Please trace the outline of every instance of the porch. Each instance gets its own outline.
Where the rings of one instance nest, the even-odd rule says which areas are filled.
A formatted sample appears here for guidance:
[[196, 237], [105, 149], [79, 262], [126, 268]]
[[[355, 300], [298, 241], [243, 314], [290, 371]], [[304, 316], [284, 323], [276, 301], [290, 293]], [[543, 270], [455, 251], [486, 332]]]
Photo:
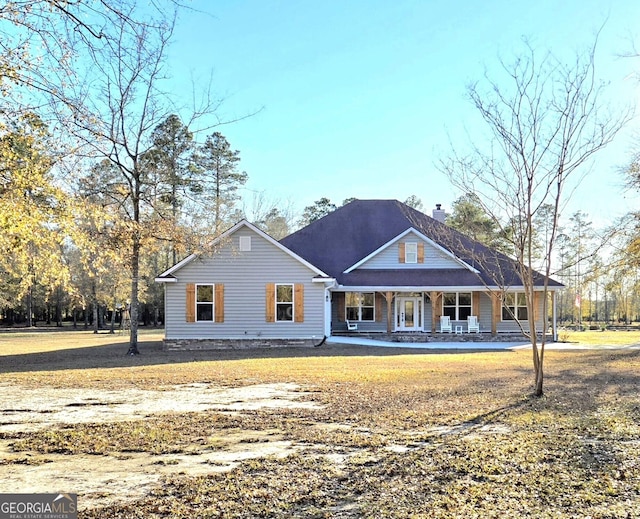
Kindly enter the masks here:
[[[374, 292], [333, 292], [331, 299], [331, 319], [329, 336], [355, 336], [363, 338], [396, 342], [485, 342], [498, 341], [503, 342], [528, 340], [521, 330], [530, 328], [526, 309], [513, 302], [503, 307], [503, 298], [499, 293], [487, 291], [454, 292], [418, 291], [378, 291]], [[536, 293], [536, 303], [533, 314], [537, 330], [546, 330], [549, 337], [555, 337], [555, 318], [543, 319], [543, 300]], [[555, 297], [550, 297], [550, 316], [555, 316]], [[452, 328], [443, 330], [441, 319], [447, 318]], [[471, 318], [477, 327], [471, 328]], [[512, 296], [511, 301], [521, 301]]]

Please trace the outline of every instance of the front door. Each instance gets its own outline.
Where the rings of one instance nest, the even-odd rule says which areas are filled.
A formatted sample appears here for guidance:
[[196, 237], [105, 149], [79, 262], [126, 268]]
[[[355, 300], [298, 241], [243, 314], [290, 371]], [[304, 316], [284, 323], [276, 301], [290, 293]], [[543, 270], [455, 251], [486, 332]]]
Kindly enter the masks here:
[[396, 331], [419, 331], [423, 330], [422, 317], [423, 310], [422, 307], [422, 297], [400, 297], [397, 299], [396, 310]]

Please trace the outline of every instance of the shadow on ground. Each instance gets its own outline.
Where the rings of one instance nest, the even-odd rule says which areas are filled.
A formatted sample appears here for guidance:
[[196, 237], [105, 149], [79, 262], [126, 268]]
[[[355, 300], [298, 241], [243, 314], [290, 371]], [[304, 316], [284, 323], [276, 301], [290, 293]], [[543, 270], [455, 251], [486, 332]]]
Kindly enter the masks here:
[[[164, 351], [162, 341], [149, 341], [142, 338], [137, 346], [141, 355], [127, 355], [129, 345], [123, 341], [102, 345], [57, 350], [48, 352], [40, 352], [0, 356], [0, 374], [39, 371], [52, 371], [76, 369], [115, 368], [138, 366], [148, 366], [205, 361], [219, 361], [253, 359], [278, 359], [315, 357], [360, 356], [434, 355], [471, 353], [477, 350], [443, 349], [434, 350], [410, 348], [392, 348], [352, 345], [324, 345], [314, 348], [270, 348], [243, 350], [168, 351]], [[486, 349], [476, 353], [487, 353]]]

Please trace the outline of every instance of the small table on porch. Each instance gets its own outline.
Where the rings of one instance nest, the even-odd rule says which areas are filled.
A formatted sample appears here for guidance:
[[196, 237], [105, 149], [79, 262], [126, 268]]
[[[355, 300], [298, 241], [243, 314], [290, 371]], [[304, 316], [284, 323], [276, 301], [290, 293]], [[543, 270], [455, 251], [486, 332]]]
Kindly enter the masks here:
[[461, 325], [456, 325], [455, 328], [455, 334], [462, 334], [463, 332], [463, 326]]

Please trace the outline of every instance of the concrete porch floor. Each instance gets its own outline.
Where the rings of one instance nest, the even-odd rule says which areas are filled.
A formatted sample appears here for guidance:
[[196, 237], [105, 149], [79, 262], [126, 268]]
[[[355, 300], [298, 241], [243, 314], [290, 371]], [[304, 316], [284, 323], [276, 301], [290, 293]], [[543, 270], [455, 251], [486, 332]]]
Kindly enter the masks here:
[[[394, 343], [450, 343], [454, 342], [459, 343], [529, 343], [529, 339], [523, 335], [518, 333], [502, 333], [495, 335], [488, 332], [470, 333], [457, 333], [423, 332], [395, 332], [391, 333], [381, 332], [350, 332], [338, 331], [333, 333], [331, 337], [340, 337], [360, 339], [366, 339]], [[546, 338], [547, 342], [553, 342], [553, 337], [549, 334]]]
[[[330, 336], [325, 342], [330, 345], [356, 345], [374, 347], [386, 347], [391, 348], [461, 350], [473, 351], [484, 350], [508, 350], [531, 349], [530, 342], [525, 339], [517, 341], [498, 341], [494, 342], [486, 341], [457, 341], [453, 340], [441, 341], [437, 340], [440, 334], [436, 337], [431, 335], [431, 342], [397, 342], [385, 340], [381, 337], [375, 339], [369, 338], [364, 335], [358, 336]], [[615, 349], [620, 347], [602, 345], [594, 347], [583, 346], [575, 344], [549, 341], [545, 346], [546, 349], [557, 350]], [[632, 349], [640, 349], [639, 344]]]

